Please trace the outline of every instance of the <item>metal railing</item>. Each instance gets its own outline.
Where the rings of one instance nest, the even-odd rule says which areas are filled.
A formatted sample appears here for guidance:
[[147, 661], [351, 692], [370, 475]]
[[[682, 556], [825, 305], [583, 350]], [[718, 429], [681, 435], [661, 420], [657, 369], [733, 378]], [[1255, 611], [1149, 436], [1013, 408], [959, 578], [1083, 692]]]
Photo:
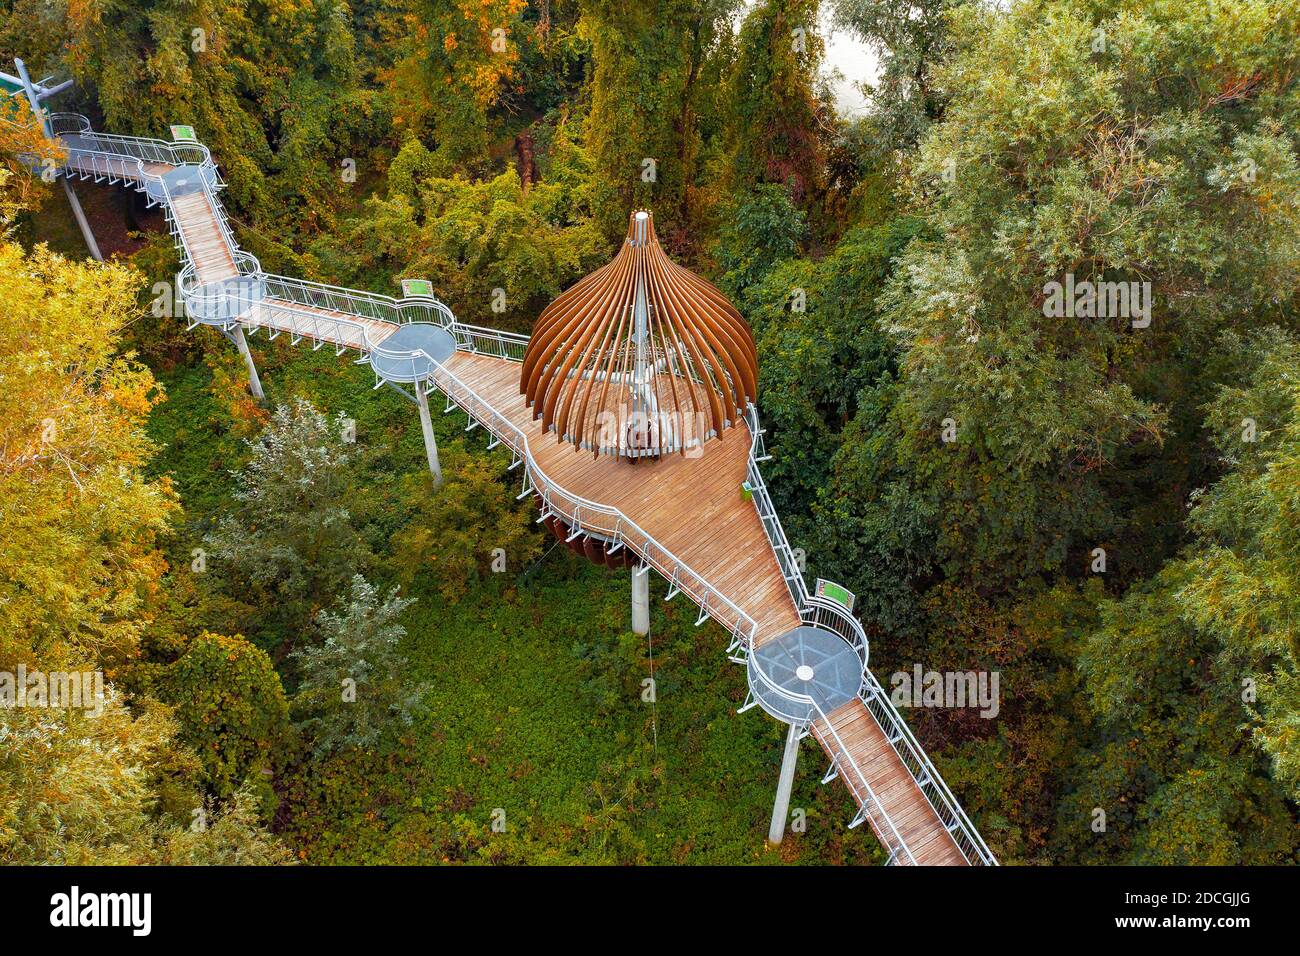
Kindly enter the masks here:
[[455, 323], [455, 318], [449, 307], [432, 296], [420, 296], [398, 299], [378, 293], [367, 292], [266, 273], [267, 295], [303, 307], [348, 314], [362, 318], [400, 326], [412, 322], [427, 322], [448, 327]]
[[794, 553], [787, 539], [758, 466], [762, 457], [762, 434], [756, 408], [751, 404], [746, 411], [746, 421], [752, 432], [747, 478], [752, 490], [755, 506], [804, 623], [824, 628], [840, 635], [858, 652], [864, 670], [859, 696], [961, 852], [972, 865], [996, 865], [995, 858], [931, 761], [868, 667], [869, 645], [860, 622], [839, 604], [809, 592]]
[[[79, 131], [75, 133], [63, 133], [59, 142], [68, 151], [62, 169], [65, 175], [74, 174], [84, 178], [94, 177], [98, 182], [102, 176], [114, 182], [128, 180], [149, 197], [151, 204], [162, 204], [173, 236], [189, 264], [198, 262], [175, 214], [173, 197], [164, 175], [146, 170], [145, 163], [158, 163], [172, 166], [197, 165], [203, 168], [202, 188], [214, 211], [214, 218], [233, 255], [239, 249], [218, 211], [219, 206], [212, 192], [213, 184], [221, 182], [206, 147], [196, 143], [174, 143], [91, 132]], [[60, 126], [73, 126], [77, 114], [59, 114]], [[76, 144], [69, 144], [65, 137], [73, 137]], [[88, 122], [81, 129], [88, 129]]]
[[879, 725], [902, 762], [916, 781], [947, 831], [971, 865], [998, 865], [997, 860], [944, 781], [872, 672], [868, 670], [864, 672], [863, 689], [859, 696]]
[[457, 323], [455, 330], [458, 350], [495, 357], [517, 362], [522, 362], [529, 340], [527, 336], [484, 327]]
[[764, 432], [759, 421], [756, 408], [751, 402], [745, 410], [744, 419], [751, 432], [751, 444], [748, 460], [746, 479], [750, 487], [756, 509], [796, 608], [802, 609], [809, 597], [801, 568], [794, 552], [787, 539], [769, 492], [758, 465], [767, 456], [761, 452]]
[[76, 134], [89, 133], [92, 128], [89, 119], [81, 114], [69, 112], [54, 112], [47, 115], [48, 128], [55, 137], [66, 134]]
[[[61, 118], [59, 122], [67, 128], [55, 135], [76, 137], [77, 143], [67, 144], [69, 149], [103, 153], [173, 166], [193, 165], [214, 167], [208, 148], [202, 144], [194, 141], [172, 142], [156, 139], [104, 133], [91, 129], [88, 121], [83, 125], [72, 118], [78, 114], [58, 114]], [[74, 124], [80, 128], [73, 129]]]

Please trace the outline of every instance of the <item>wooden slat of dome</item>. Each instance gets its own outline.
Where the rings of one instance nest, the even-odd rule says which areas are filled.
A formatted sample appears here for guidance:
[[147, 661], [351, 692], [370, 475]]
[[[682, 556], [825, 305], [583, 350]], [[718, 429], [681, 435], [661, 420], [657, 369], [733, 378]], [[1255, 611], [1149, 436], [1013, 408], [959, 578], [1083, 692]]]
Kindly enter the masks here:
[[757, 361], [754, 340], [744, 320], [716, 287], [670, 260], [659, 245], [649, 213], [633, 214], [628, 235], [616, 258], [559, 295], [539, 317], [520, 372], [520, 391], [546, 431], [554, 428], [559, 439], [594, 452], [631, 457], [679, 452], [716, 436], [739, 419], [746, 405], [757, 398]]

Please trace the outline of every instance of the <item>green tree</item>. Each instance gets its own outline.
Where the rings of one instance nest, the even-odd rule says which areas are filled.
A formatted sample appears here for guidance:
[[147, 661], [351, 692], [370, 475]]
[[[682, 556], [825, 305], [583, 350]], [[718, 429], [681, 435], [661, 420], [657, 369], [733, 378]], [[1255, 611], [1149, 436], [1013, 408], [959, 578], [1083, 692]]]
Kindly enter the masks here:
[[731, 47], [731, 20], [740, 3], [735, 0], [669, 0], [655, 4], [627, 4], [614, 0], [585, 0], [578, 33], [591, 44], [590, 110], [585, 129], [598, 183], [598, 222], [611, 240], [624, 234], [628, 215], [635, 206], [656, 210], [659, 235], [673, 248], [687, 248], [692, 241], [691, 228], [699, 219], [694, 200], [709, 164], [704, 153], [722, 127], [720, 92]]
[[[231, 806], [199, 799], [192, 790], [198, 763], [192, 752], [175, 740], [180, 729], [169, 708], [152, 701], [130, 710], [117, 688], [107, 684], [100, 712], [94, 715], [71, 709], [0, 708], [0, 862], [9, 865], [122, 865], [191, 863], [264, 864], [287, 862], [289, 853], [263, 826], [248, 792], [240, 792]], [[159, 794], [168, 785], [185, 791], [181, 805], [169, 808]], [[179, 767], [181, 775], [163, 784]]]
[[447, 482], [434, 495], [427, 474], [408, 477], [402, 486], [407, 518], [402, 528], [392, 537], [392, 564], [399, 577], [412, 582], [420, 573], [430, 573], [440, 594], [451, 601], [464, 595], [471, 583], [499, 571], [503, 576], [517, 574], [541, 551], [541, 535], [535, 528], [529, 509], [518, 505], [502, 486], [500, 464], [453, 446], [445, 457]]
[[732, 189], [741, 193], [760, 183], [776, 183], [787, 187], [795, 204], [803, 208], [823, 181], [825, 159], [819, 131], [819, 105], [814, 90], [824, 46], [816, 31], [820, 0], [763, 0], [744, 18], [738, 41], [738, 51], [730, 77], [730, 117], [729, 138], [732, 150]]
[[411, 725], [425, 689], [406, 680], [409, 669], [399, 646], [407, 631], [397, 620], [415, 600], [400, 598], [395, 587], [385, 596], [359, 574], [352, 579], [350, 597], [340, 602], [338, 611], [322, 610], [316, 617], [317, 642], [298, 648], [291, 656], [301, 669], [299, 691], [293, 702], [295, 713], [318, 758], [338, 749], [376, 747], [392, 720]]
[[789, 187], [781, 184], [763, 183], [738, 199], [727, 212], [720, 232], [717, 260], [724, 271], [720, 286], [732, 299], [745, 303], [745, 292], [780, 261], [794, 257], [800, 241], [806, 234], [805, 217], [792, 201]]
[[172, 705], [181, 728], [180, 739], [194, 749], [202, 763], [208, 790], [219, 798], [230, 798], [250, 779], [263, 799], [269, 798], [269, 782], [261, 779], [262, 771], [270, 771], [285, 744], [288, 725], [288, 708], [280, 680], [267, 654], [238, 636], [230, 637], [205, 632], [192, 642], [186, 652], [169, 667], [159, 689]]
[[[1246, 336], [1225, 335], [1219, 349], [1238, 370], [1238, 385], [1222, 387], [1205, 411], [1211, 442], [1230, 469], [1215, 485], [1195, 495], [1189, 523], [1197, 539], [1154, 577], [1102, 607], [1102, 622], [1081, 647], [1078, 664], [1099, 731], [1071, 775], [1074, 787], [1061, 806], [1057, 839], [1062, 853], [1087, 862], [1251, 864], [1289, 860], [1300, 847], [1293, 806], [1300, 793], [1300, 749], [1297, 745], [1297, 603], [1300, 599], [1300, 557], [1296, 550], [1295, 498], [1300, 485], [1300, 392], [1292, 378], [1300, 350], [1292, 336], [1267, 328]], [[1082, 823], [1098, 806], [1110, 817], [1105, 835], [1094, 834]]]
[[270, 424], [256, 440], [249, 443], [253, 453], [236, 477], [234, 513], [223, 516], [206, 539], [219, 587], [266, 612], [259, 639], [282, 655], [288, 651], [297, 630], [305, 626], [317, 611], [345, 591], [351, 576], [369, 560], [364, 542], [356, 528], [349, 506], [355, 499], [357, 477], [352, 467], [353, 447], [348, 440], [348, 419], [341, 413], [332, 421], [305, 399], [297, 399], [293, 405], [278, 406]]
[[521, 0], [411, 0], [407, 22], [409, 34], [400, 41], [404, 54], [393, 70], [397, 125], [404, 131], [419, 135], [431, 131], [442, 162], [466, 164], [484, 155], [488, 150], [492, 110], [508, 96], [516, 79], [521, 45], [531, 42], [520, 16], [527, 3]]
[[350, 222], [340, 237], [321, 241], [314, 248], [319, 271], [391, 292], [390, 276], [398, 273], [437, 276], [439, 294], [463, 321], [526, 329], [539, 311], [566, 286], [609, 258], [609, 245], [593, 223], [589, 163], [584, 150], [573, 141], [567, 125], [561, 122], [553, 133], [544, 168], [546, 177], [525, 191], [515, 169], [476, 182], [450, 173], [442, 160], [416, 140], [407, 141], [391, 165], [387, 196], [369, 201], [363, 218]]
[[835, 26], [847, 29], [881, 52], [880, 75], [875, 83], [862, 85], [870, 97], [872, 113], [867, 122], [878, 149], [903, 150], [912, 148], [942, 114], [946, 97], [935, 85], [933, 70], [954, 51], [947, 24], [951, 10], [968, 0], [831, 0]]
[[[1295, 306], [1276, 294], [1300, 259], [1296, 228], [1300, 191], [1294, 144], [1280, 123], [1288, 99], [1263, 92], [1287, 87], [1292, 51], [1272, 38], [1293, 28], [1292, 13], [1263, 2], [1217, 6], [1206, 16], [1156, 3], [1118, 16], [1106, 4], [1022, 3], [1005, 13], [971, 4], [957, 11], [960, 53], [937, 73], [952, 102], [921, 148], [919, 166], [935, 187], [922, 197], [927, 219], [942, 240], [914, 243], [902, 260], [882, 323], [900, 347], [901, 393], [889, 416], [906, 484], [940, 514], [936, 555], [945, 574], [978, 576], [987, 587], [1062, 568], [1068, 557], [1126, 533], [1125, 523], [1147, 512], [1126, 505], [1149, 494], [1176, 494], [1182, 480], [1167, 471], [1164, 489], [1144, 487], [1138, 475], [1149, 460], [1177, 470], [1190, 458], [1183, 443], [1161, 458], [1171, 416], [1181, 422], [1198, 393], [1174, 387], [1218, 332]], [[1045, 301], [1051, 281], [1149, 282], [1150, 326], [1140, 314], [1056, 318]], [[1209, 78], [1191, 64], [1207, 46], [1220, 50], [1221, 63]], [[1232, 76], [1267, 76], [1254, 93], [1237, 95]], [[1003, 77], [998, 97], [986, 94], [988, 76]], [[1105, 53], [1093, 52], [1097, 29], [1109, 36]], [[1124, 553], [1157, 555], [1133, 540]]]

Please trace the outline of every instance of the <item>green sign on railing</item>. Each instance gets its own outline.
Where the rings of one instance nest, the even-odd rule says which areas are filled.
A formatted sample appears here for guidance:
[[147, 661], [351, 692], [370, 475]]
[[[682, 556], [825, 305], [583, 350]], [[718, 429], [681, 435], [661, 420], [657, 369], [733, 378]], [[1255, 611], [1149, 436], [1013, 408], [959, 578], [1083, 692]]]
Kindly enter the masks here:
[[839, 584], [819, 578], [816, 582], [815, 591], [817, 596], [826, 598], [840, 604], [848, 610], [852, 611], [856, 597], [854, 593]]
[[194, 128], [189, 125], [172, 125], [170, 128], [173, 140], [177, 142], [197, 142], [197, 137]]
[[433, 287], [431, 281], [423, 279], [401, 279], [403, 297], [420, 296], [433, 296]]

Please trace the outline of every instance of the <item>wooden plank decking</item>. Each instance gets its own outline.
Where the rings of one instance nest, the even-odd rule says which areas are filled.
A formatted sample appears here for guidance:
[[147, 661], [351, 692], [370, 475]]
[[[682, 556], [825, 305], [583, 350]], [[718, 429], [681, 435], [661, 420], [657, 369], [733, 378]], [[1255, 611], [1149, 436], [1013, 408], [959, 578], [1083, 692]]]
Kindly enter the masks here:
[[[940, 821], [933, 808], [889, 742], [882, 729], [861, 700], [854, 699], [827, 716], [839, 741], [828, 732], [826, 722], [819, 719], [812, 724], [811, 733], [834, 760], [842, 755], [841, 745], [858, 768], [918, 865], [967, 865], [966, 860]], [[859, 805], [863, 803], [866, 791], [856, 774], [846, 767], [839, 774]], [[877, 834], [886, 847], [895, 841]]]
[[237, 277], [239, 273], [231, 251], [217, 223], [216, 213], [211, 207], [206, 190], [172, 198], [173, 213], [194, 263], [196, 275], [200, 284], [207, 284]]
[[544, 474], [571, 494], [617, 508], [756, 621], [756, 643], [779, 635], [799, 625], [799, 616], [752, 501], [743, 499], [740, 486], [746, 477], [751, 436], [743, 425], [727, 429], [721, 438], [710, 442], [705, 455], [691, 457], [674, 454], [655, 461], [630, 462], [607, 455], [596, 456], [559, 440], [554, 432], [544, 434], [519, 389], [519, 363], [459, 351], [444, 366], [526, 434], [533, 454]]

